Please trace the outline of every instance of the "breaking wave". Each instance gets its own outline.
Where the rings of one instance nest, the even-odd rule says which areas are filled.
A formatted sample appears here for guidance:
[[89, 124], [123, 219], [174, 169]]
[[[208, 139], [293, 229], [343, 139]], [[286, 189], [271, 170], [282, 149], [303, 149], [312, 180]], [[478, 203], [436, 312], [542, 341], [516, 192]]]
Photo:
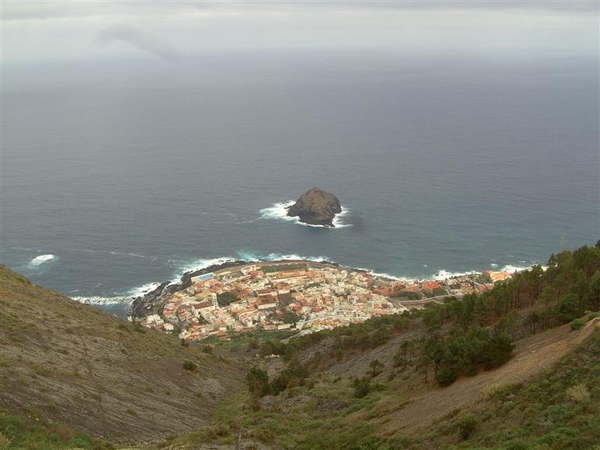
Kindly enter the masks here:
[[409, 277], [405, 277], [393, 275], [383, 272], [378, 272], [368, 268], [358, 267], [351, 267], [351, 269], [365, 272], [377, 277], [387, 278], [387, 279], [406, 282], [410, 282], [415, 280], [417, 278]]
[[[470, 275], [474, 275], [481, 274], [481, 271], [477, 270], [466, 271], [462, 272], [451, 272], [443, 269], [438, 271], [428, 279], [439, 281], [451, 278]], [[499, 269], [498, 268], [498, 264], [493, 263], [489, 265], [496, 271], [501, 272], [514, 273], [529, 270], [536, 264], [534, 263], [529, 264], [525, 261], [521, 262], [527, 265], [516, 265], [508, 264]], [[545, 266], [541, 266], [544, 271], [546, 268]]]
[[70, 298], [81, 303], [85, 304], [98, 306], [105, 305], [128, 304], [132, 303], [134, 297], [128, 296], [122, 296], [117, 295], [113, 296], [70, 296]]
[[318, 262], [331, 262], [331, 260], [325, 256], [303, 256], [296, 254], [282, 254], [276, 253], [262, 254], [256, 253], [249, 251], [242, 250], [237, 252], [238, 257], [245, 261], [251, 262], [256, 261], [277, 261], [282, 260], [286, 261], [293, 260], [302, 260]]
[[442, 269], [433, 274], [429, 279], [437, 281], [440, 281], [456, 277], [471, 275], [476, 275], [482, 272], [471, 270], [473, 271], [457, 272], [450, 272], [446, 270]]
[[[287, 202], [275, 203], [269, 207], [261, 209], [259, 212], [259, 218], [264, 219], [279, 220], [293, 223], [299, 225], [318, 228], [330, 228], [319, 225], [313, 225], [300, 222], [299, 217], [291, 217], [287, 215], [287, 209], [294, 204], [294, 201], [289, 201]], [[336, 215], [332, 221], [335, 228], [343, 228], [350, 227], [353, 225], [344, 223], [342, 219], [347, 216], [351, 211], [347, 208], [342, 206], [342, 212]]]
[[187, 272], [191, 272], [200, 270], [205, 269], [212, 266], [235, 262], [241, 258], [229, 257], [218, 257], [220, 258], [206, 259], [197, 259], [179, 264], [178, 267], [177, 273], [171, 281], [172, 284], [178, 283], [183, 275], [183, 274]]
[[157, 282], [151, 282], [129, 290], [121, 294], [116, 293], [112, 295], [72, 296], [70, 296], [72, 299], [84, 304], [97, 305], [131, 304], [135, 298], [142, 296], [152, 291], [158, 287], [161, 284]]
[[[500, 269], [501, 272], [505, 272], [512, 273], [530, 270], [535, 264], [528, 265], [522, 266], [518, 266], [509, 264], [507, 265], [506, 265]], [[541, 266], [544, 271], [547, 267], [545, 266]]]
[[150, 292], [156, 289], [162, 283], [156, 282], [151, 282], [143, 285], [139, 287], [137, 287], [127, 292], [127, 295], [133, 297], [138, 297]]
[[51, 254], [43, 254], [45, 255], [40, 255], [34, 258], [28, 263], [28, 268], [33, 269], [47, 263], [58, 260], [58, 256]]
[[209, 259], [198, 259], [184, 263], [179, 266], [177, 275], [171, 281], [172, 284], [179, 282], [184, 273], [205, 269], [212, 266], [236, 262], [238, 261], [243, 262], [276, 261], [280, 261], [302, 260], [318, 262], [331, 262], [330, 259], [324, 256], [303, 256], [295, 254], [287, 254], [287, 255], [275, 253], [261, 254], [245, 250], [236, 251], [236, 256], [231, 256]]

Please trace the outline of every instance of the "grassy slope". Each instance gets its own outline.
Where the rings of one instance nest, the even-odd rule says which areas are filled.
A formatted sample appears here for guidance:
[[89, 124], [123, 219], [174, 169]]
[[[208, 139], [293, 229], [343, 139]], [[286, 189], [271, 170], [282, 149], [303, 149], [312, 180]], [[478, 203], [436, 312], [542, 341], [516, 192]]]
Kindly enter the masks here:
[[207, 443], [232, 446], [237, 439], [240, 420], [243, 425], [242, 444], [257, 448], [280, 449], [352, 449], [359, 450], [469, 448], [504, 449], [564, 449], [571, 448], [597, 450], [593, 445], [600, 442], [600, 319], [592, 319], [583, 329], [571, 332], [568, 326], [545, 332], [520, 342], [513, 360], [504, 367], [461, 379], [451, 386], [442, 389], [431, 383], [424, 385], [415, 375], [389, 380], [387, 371], [372, 380], [372, 391], [363, 398], [354, 398], [355, 387], [351, 378], [322, 373], [312, 377], [306, 385], [293, 387], [277, 396], [266, 396], [256, 405], [244, 394], [234, 394], [215, 409], [212, 426], [190, 435], [180, 436], [152, 448], [156, 449], [171, 445], [178, 449], [193, 450], [211, 448]]
[[593, 335], [576, 347], [570, 353], [542, 375], [525, 383], [502, 383], [491, 385], [481, 393], [481, 405], [441, 421], [420, 439], [421, 443], [414, 448], [431, 448], [530, 449], [581, 449], [598, 450], [600, 446], [600, 327], [596, 321]]
[[394, 384], [390, 383], [390, 391], [395, 388], [406, 404], [400, 409], [393, 398], [380, 402], [374, 410], [381, 417], [374, 420], [379, 436], [396, 436], [401, 433], [413, 434], [431, 426], [433, 422], [460, 409], [469, 409], [480, 401], [482, 392], [490, 386], [502, 385], [508, 383], [523, 383], [538, 375], [561, 359], [592, 334], [598, 319], [593, 319], [580, 331], [571, 331], [568, 325], [547, 331], [521, 340], [517, 344], [514, 356], [508, 363], [496, 369], [479, 373], [477, 376], [463, 377], [450, 386], [441, 389], [433, 388], [420, 389], [416, 387], [410, 392], [406, 392], [406, 384], [401, 382]]
[[[81, 304], [46, 289], [33, 285], [25, 278], [0, 265], [0, 408], [26, 418], [59, 421], [96, 436], [118, 441], [145, 441], [195, 429], [207, 423], [214, 405], [242, 383], [244, 372], [239, 366], [203, 352], [198, 346], [183, 347], [175, 337], [141, 329], [96, 308]], [[184, 360], [194, 361], [198, 368], [193, 371], [183, 369]]]

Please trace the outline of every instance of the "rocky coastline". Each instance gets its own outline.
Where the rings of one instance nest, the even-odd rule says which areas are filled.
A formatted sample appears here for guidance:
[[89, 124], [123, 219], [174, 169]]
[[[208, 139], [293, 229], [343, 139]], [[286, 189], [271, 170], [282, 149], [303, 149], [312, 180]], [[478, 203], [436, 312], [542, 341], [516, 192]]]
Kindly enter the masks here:
[[144, 318], [158, 301], [166, 295], [185, 289], [192, 285], [192, 278], [197, 276], [240, 265], [247, 264], [247, 261], [239, 260], [235, 260], [219, 264], [215, 264], [198, 270], [185, 272], [178, 283], [166, 282], [161, 283], [158, 287], [142, 296], [136, 297], [131, 304], [128, 314], [133, 320], [137, 319]]

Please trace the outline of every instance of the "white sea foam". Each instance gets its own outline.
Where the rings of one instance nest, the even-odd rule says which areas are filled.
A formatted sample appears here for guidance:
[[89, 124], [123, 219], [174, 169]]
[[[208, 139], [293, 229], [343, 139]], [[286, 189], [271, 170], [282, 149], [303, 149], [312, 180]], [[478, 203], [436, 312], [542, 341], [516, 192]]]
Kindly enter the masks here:
[[374, 276], [379, 277], [385, 278], [398, 281], [407, 282], [411, 282], [415, 281], [415, 278], [405, 277], [400, 277], [386, 273], [382, 272], [377, 272], [367, 268], [357, 267], [353, 267], [349, 269], [356, 270], [366, 272]]
[[512, 273], [519, 272], [529, 270], [533, 267], [534, 264], [525, 266], [520, 266], [512, 265], [508, 264], [510, 265], [506, 265], [499, 271], [504, 272]]
[[332, 222], [335, 228], [341, 228], [352, 227], [352, 224], [346, 224], [342, 222], [342, 219], [347, 216], [350, 212], [349, 208], [343, 207], [342, 207], [340, 213], [335, 216]]
[[109, 252], [111, 255], [129, 257], [144, 259], [147, 259], [156, 260], [156, 257], [150, 256], [145, 255], [133, 252], [124, 252], [120, 251], [116, 250], [118, 251], [111, 251]]
[[[432, 276], [428, 279], [439, 281], [455, 277], [480, 274], [482, 272], [476, 270], [461, 272], [450, 272], [442, 269], [437, 272]], [[531, 269], [535, 264], [519, 266], [509, 264], [502, 267], [503, 268], [497, 269], [499, 264], [493, 263], [489, 265], [500, 272], [504, 272], [511, 273], [526, 271]], [[548, 267], [541, 266], [544, 271]]]
[[297, 221], [297, 218], [287, 216], [287, 208], [294, 204], [293, 200], [289, 202], [281, 203], [276, 203], [269, 207], [264, 208], [259, 211], [261, 219], [269, 219], [282, 220], [286, 221], [293, 222]]
[[481, 274], [477, 271], [454, 272], [450, 272], [443, 269], [436, 272], [433, 276], [428, 278], [437, 281], [441, 281], [455, 277], [456, 277]]
[[219, 257], [221, 258], [207, 259], [198, 259], [191, 262], [184, 263], [180, 267], [181, 275], [187, 272], [202, 270], [214, 265], [219, 265], [227, 263], [236, 261], [238, 258], [230, 257]]
[[128, 295], [132, 297], [137, 297], [142, 296], [156, 289], [161, 283], [157, 282], [151, 282], [143, 285], [139, 287], [132, 289], [126, 293]]
[[[294, 201], [287, 201], [289, 202], [276, 203], [269, 207], [261, 209], [259, 218], [263, 219], [280, 220], [304, 226], [319, 228], [330, 228], [320, 225], [314, 225], [301, 222], [298, 217], [291, 217], [287, 215], [287, 209], [295, 203]], [[346, 217], [351, 211], [347, 208], [342, 206], [342, 212], [335, 216], [332, 222], [335, 228], [342, 228], [351, 227], [352, 224], [343, 223], [342, 218]]]
[[38, 267], [43, 264], [58, 260], [58, 256], [51, 254], [43, 254], [45, 255], [40, 255], [32, 259], [28, 264], [28, 268], [33, 268]]
[[84, 304], [94, 305], [98, 306], [99, 305], [128, 304], [132, 303], [134, 297], [130, 296], [120, 296], [71, 296], [70, 298]]
[[236, 252], [240, 260], [251, 262], [258, 261], [277, 261], [282, 260], [286, 261], [295, 260], [302, 260], [318, 262], [328, 262], [331, 260], [324, 256], [303, 256], [296, 254], [284, 254], [274, 253], [264, 254], [260, 254], [245, 250], [240, 251]]
[[199, 259], [179, 265], [178, 274], [171, 280], [171, 284], [179, 283], [184, 273], [202, 270], [214, 265], [219, 265], [239, 261], [244, 262], [277, 261], [304, 260], [318, 262], [329, 262], [330, 260], [324, 256], [303, 256], [295, 254], [280, 254], [276, 253], [260, 254], [245, 250], [236, 251], [236, 256], [229, 256], [211, 259]]
[[[207, 260], [203, 259], [184, 266], [184, 272], [199, 270], [214, 265], [237, 261], [248, 262], [291, 261], [307, 261], [325, 263], [336, 263], [326, 256], [304, 256], [297, 254], [282, 254], [276, 253], [262, 254], [246, 250], [236, 251], [237, 257], [225, 257]], [[363, 271], [372, 275], [400, 281], [413, 281], [413, 278], [404, 277], [400, 277], [386, 273], [380, 272], [376, 272], [368, 268], [352, 267], [348, 267], [349, 269]], [[178, 282], [180, 277], [173, 281]]]
[[191, 261], [184, 262], [179, 264], [175, 264], [178, 268], [176, 273], [174, 277], [170, 280], [170, 285], [176, 284], [181, 282], [181, 279], [184, 274], [189, 272], [193, 272], [205, 269], [211, 266], [223, 264], [233, 262], [240, 260], [240, 258], [230, 257], [219, 257], [221, 258], [205, 259], [198, 259]]
[[157, 282], [151, 282], [129, 290], [122, 294], [118, 294], [103, 296], [104, 295], [88, 296], [70, 296], [72, 299], [85, 304], [96, 305], [130, 304], [132, 303], [135, 298], [145, 295], [158, 287], [161, 284]]

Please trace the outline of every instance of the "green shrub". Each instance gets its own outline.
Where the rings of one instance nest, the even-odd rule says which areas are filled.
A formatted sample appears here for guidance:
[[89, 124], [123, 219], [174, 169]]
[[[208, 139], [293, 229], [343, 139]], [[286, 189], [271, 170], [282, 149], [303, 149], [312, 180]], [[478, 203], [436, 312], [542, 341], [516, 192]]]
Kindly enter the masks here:
[[229, 304], [238, 300], [240, 299], [237, 296], [231, 292], [222, 292], [224, 293], [217, 294], [217, 302], [220, 307], [224, 307], [229, 305]]
[[578, 430], [574, 428], [566, 427], [559, 427], [557, 428], [540, 439], [540, 442], [557, 448], [561, 448], [561, 445], [570, 443], [578, 434]]
[[458, 432], [461, 438], [464, 440], [468, 440], [475, 430], [477, 426], [477, 421], [475, 417], [471, 414], [467, 414], [461, 418], [458, 422]]
[[6, 450], [9, 446], [11, 444], [12, 440], [8, 438], [8, 437], [1, 433], [0, 434], [0, 450]]
[[490, 400], [496, 396], [500, 390], [501, 386], [500, 384], [495, 383], [493, 384], [489, 384], [483, 387], [481, 391], [481, 399], [485, 401], [489, 401]]
[[378, 359], [374, 359], [369, 365], [371, 369], [369, 372], [371, 376], [371, 377], [375, 377], [380, 374], [382, 373], [384, 366]]
[[78, 435], [69, 442], [69, 447], [74, 448], [89, 449], [93, 449], [93, 446], [89, 436], [87, 434], [83, 433], [79, 433]]
[[252, 432], [253, 437], [262, 442], [266, 443], [270, 443], [274, 442], [275, 438], [274, 434], [271, 430], [265, 427], [261, 427], [256, 429]]
[[580, 329], [585, 325], [586, 321], [586, 319], [584, 318], [580, 318], [573, 320], [570, 324], [571, 331], [581, 330]]
[[267, 372], [262, 369], [258, 367], [254, 367], [246, 374], [246, 381], [248, 388], [248, 390], [253, 396], [260, 397], [264, 396], [270, 393], [270, 386]]
[[566, 394], [570, 400], [576, 403], [586, 403], [590, 400], [591, 396], [589, 391], [584, 384], [578, 384], [567, 389]]
[[508, 442], [505, 448], [507, 450], [528, 450], [531, 448], [530, 444], [525, 441], [519, 440], [515, 441]]
[[138, 322], [134, 322], [134, 326], [133, 330], [136, 332], [143, 334], [147, 333], [146, 332], [146, 329]]
[[443, 369], [436, 374], [436, 380], [440, 386], [447, 386], [453, 383], [457, 380], [458, 375], [457, 371], [452, 367], [448, 367]]
[[352, 446], [349, 450], [389, 450], [390, 447], [380, 442], [379, 438], [373, 437], [367, 437], [362, 439], [361, 439]]
[[366, 396], [370, 393], [371, 389], [371, 385], [369, 380], [367, 379], [361, 379], [356, 382], [354, 393], [354, 397], [357, 398], [362, 398]]
[[183, 368], [186, 370], [190, 371], [194, 371], [197, 369], [197, 365], [193, 362], [189, 360], [185, 360], [183, 363]]

